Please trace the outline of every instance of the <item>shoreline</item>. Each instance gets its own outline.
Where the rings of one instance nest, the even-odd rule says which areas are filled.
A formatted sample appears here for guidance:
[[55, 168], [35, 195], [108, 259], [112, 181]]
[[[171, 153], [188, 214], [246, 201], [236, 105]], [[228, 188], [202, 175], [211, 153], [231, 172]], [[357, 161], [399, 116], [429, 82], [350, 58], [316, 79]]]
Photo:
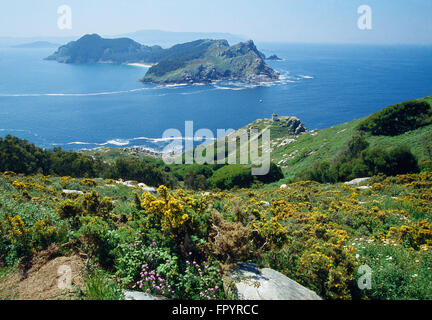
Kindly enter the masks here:
[[150, 68], [156, 64], [152, 64], [138, 63], [126, 63], [126, 65], [131, 66], [143, 68]]

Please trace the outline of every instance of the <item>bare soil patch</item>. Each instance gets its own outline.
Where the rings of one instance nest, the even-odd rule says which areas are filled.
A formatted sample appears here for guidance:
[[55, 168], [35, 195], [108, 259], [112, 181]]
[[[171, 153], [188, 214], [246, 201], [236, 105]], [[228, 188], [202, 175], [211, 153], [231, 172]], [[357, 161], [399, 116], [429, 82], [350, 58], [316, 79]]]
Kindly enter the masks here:
[[[77, 286], [83, 286], [83, 275], [84, 265], [83, 258], [75, 254], [68, 256], [57, 256], [58, 252], [56, 247], [52, 247], [35, 255], [27, 267], [20, 270], [15, 270], [0, 278], [0, 299], [23, 300], [57, 300], [74, 299], [73, 288]], [[62, 280], [66, 274], [61, 271], [66, 269], [71, 270], [71, 281], [72, 289], [59, 289], [59, 283], [63, 283]]]

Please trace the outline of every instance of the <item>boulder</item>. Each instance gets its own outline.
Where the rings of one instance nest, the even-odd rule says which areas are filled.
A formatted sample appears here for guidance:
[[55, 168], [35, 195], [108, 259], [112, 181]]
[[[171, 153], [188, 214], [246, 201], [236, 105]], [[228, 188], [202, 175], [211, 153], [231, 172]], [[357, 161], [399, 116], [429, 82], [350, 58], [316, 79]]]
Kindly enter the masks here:
[[269, 202], [267, 201], [261, 201], [260, 204], [264, 207], [270, 207], [271, 206]]
[[322, 300], [316, 293], [304, 287], [282, 274], [272, 269], [266, 268], [260, 268], [256, 265], [248, 263], [243, 263], [228, 276], [224, 281], [224, 285], [226, 290], [231, 292], [235, 299], [242, 300]]
[[154, 188], [150, 187], [143, 183], [139, 183], [138, 185], [143, 191], [150, 192], [154, 193], [158, 191]]
[[129, 291], [125, 290], [124, 293], [124, 300], [146, 301], [163, 300], [162, 298], [159, 298], [151, 295], [147, 293], [134, 291]]
[[62, 189], [62, 193], [67, 194], [73, 194], [81, 195], [85, 194], [81, 191], [77, 190], [68, 190], [64, 189], [63, 191]]
[[365, 177], [367, 178], [358, 178], [348, 182], [343, 183], [346, 185], [355, 186], [357, 186], [361, 184], [370, 180], [371, 178], [369, 177]]
[[358, 187], [357, 188], [357, 189], [362, 190], [367, 190], [373, 188], [370, 186], [360, 186]]

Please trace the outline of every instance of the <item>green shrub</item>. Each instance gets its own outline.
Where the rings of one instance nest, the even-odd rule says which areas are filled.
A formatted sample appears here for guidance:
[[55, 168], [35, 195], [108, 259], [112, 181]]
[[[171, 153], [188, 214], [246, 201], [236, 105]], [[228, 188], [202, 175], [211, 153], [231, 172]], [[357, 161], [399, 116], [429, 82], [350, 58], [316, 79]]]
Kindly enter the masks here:
[[115, 282], [112, 276], [105, 272], [101, 270], [95, 270], [85, 276], [84, 281], [85, 285], [80, 294], [81, 297], [85, 300], [94, 300], [98, 301], [105, 300], [123, 300], [123, 292], [119, 284]]
[[149, 265], [166, 279], [174, 280], [179, 274], [177, 264], [177, 257], [171, 254], [170, 250], [166, 248], [160, 248], [154, 239], [148, 246], [139, 235], [133, 243], [121, 245], [116, 251], [116, 258], [115, 265], [121, 280], [124, 284], [135, 284], [142, 279], [141, 273], [143, 272], [143, 265]]
[[[411, 251], [390, 245], [363, 244], [358, 248], [359, 260], [359, 265], [366, 265], [370, 267], [372, 272], [372, 289], [366, 290], [361, 294], [371, 299], [386, 300], [397, 300], [428, 299], [432, 299], [432, 288], [430, 284], [432, 280], [432, 274], [429, 269], [432, 264], [432, 254], [428, 252]], [[356, 274], [357, 278], [362, 275]]]
[[117, 254], [116, 266], [123, 283], [127, 284], [131, 284], [141, 290], [154, 295], [175, 299], [207, 300], [224, 298], [224, 294], [218, 268], [213, 264], [207, 261], [201, 261], [198, 263], [192, 252], [187, 253], [186, 257], [177, 255], [174, 249], [169, 248], [162, 245], [154, 239], [148, 245], [139, 234], [135, 242], [128, 245], [123, 245], [118, 249]]
[[[65, 151], [60, 148], [55, 148], [52, 150], [45, 150], [29, 143], [28, 141], [7, 135], [4, 139], [0, 138], [0, 172], [11, 171], [18, 173], [28, 174], [42, 173], [46, 175], [51, 174], [61, 176], [65, 176], [87, 178], [96, 178], [101, 177], [117, 179], [134, 180], [145, 183], [149, 185], [157, 187], [161, 185], [166, 185], [172, 187], [176, 185], [176, 180], [172, 174], [158, 167], [158, 163], [154, 163], [143, 159], [138, 160], [132, 157], [119, 159], [113, 164], [104, 163], [101, 159], [90, 157], [78, 152], [70, 151]], [[92, 180], [83, 180], [81, 184], [88, 185]]]
[[362, 155], [363, 162], [368, 168], [370, 175], [375, 175], [382, 173], [389, 176], [393, 176], [398, 174], [417, 173], [420, 171], [416, 157], [411, 152], [408, 146], [400, 146], [388, 152], [379, 147], [366, 151]]
[[269, 183], [276, 182], [280, 180], [284, 177], [282, 170], [280, 167], [273, 163], [271, 163], [269, 172], [267, 175], [257, 176], [256, 177], [258, 180], [264, 183]]
[[316, 164], [311, 170], [306, 170], [298, 175], [296, 179], [303, 180], [310, 180], [325, 183], [334, 183], [340, 181], [345, 181], [368, 176], [373, 176], [381, 174], [389, 176], [394, 176], [399, 174], [418, 173], [420, 170], [417, 159], [407, 146], [400, 146], [389, 151], [379, 147], [369, 148], [369, 144], [363, 135], [357, 134], [350, 140], [346, 149], [341, 155], [337, 157], [332, 164], [327, 162]]
[[231, 189], [235, 187], [244, 188], [250, 187], [254, 180], [254, 178], [251, 172], [251, 169], [241, 165], [227, 165], [216, 171], [213, 176], [209, 179], [209, 183], [211, 187], [222, 189]]
[[170, 187], [174, 186], [176, 182], [172, 175], [159, 168], [153, 163], [149, 163], [145, 160], [140, 160], [133, 158], [120, 158], [122, 159], [117, 159], [113, 165], [107, 171], [105, 175], [106, 178], [117, 179], [121, 178], [128, 180], [133, 180], [145, 183], [150, 186], [157, 187], [161, 185], [165, 185]]
[[30, 174], [35, 173], [43, 173], [47, 174], [49, 172], [50, 162], [50, 156], [49, 152], [37, 147], [34, 145], [29, 143], [25, 140], [19, 139], [8, 134], [4, 139], [0, 138], [0, 172], [11, 171], [18, 173]]
[[203, 175], [199, 175], [194, 172], [195, 171], [191, 171], [186, 175], [185, 180], [185, 186], [190, 189], [195, 190], [205, 190], [207, 187], [208, 183], [206, 177]]
[[374, 135], [396, 136], [404, 133], [408, 131], [414, 130], [420, 127], [431, 123], [431, 108], [428, 102], [424, 100], [414, 100], [390, 106], [372, 115], [359, 125], [359, 129], [363, 131], [370, 132]]
[[[178, 180], [182, 180], [184, 181], [187, 174], [191, 172], [195, 173], [197, 175], [202, 175], [207, 179], [211, 177], [213, 175], [214, 171], [220, 168], [218, 165], [206, 165], [192, 164], [190, 165], [174, 165], [170, 168], [173, 172], [173, 173]], [[171, 167], [166, 167], [169, 168]]]
[[97, 216], [85, 216], [80, 218], [80, 228], [74, 235], [79, 241], [81, 246], [95, 262], [98, 262], [103, 268], [111, 268], [114, 263], [114, 254], [113, 252], [119, 243], [119, 238], [115, 230], [115, 225], [111, 222]]

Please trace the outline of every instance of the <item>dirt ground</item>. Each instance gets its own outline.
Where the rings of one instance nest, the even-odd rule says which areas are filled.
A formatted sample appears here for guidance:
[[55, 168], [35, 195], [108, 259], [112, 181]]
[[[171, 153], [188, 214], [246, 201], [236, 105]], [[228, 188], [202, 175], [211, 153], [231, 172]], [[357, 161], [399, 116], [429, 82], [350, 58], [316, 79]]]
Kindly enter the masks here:
[[[62, 256], [57, 256], [57, 249], [53, 247], [45, 251], [41, 252], [34, 256], [28, 269], [14, 270], [0, 278], [0, 299], [21, 300], [62, 300], [74, 298], [74, 287], [83, 285], [83, 277], [84, 263], [82, 258], [78, 255]], [[63, 289], [69, 282], [72, 286], [72, 289]], [[66, 281], [70, 278], [70, 282]]]

